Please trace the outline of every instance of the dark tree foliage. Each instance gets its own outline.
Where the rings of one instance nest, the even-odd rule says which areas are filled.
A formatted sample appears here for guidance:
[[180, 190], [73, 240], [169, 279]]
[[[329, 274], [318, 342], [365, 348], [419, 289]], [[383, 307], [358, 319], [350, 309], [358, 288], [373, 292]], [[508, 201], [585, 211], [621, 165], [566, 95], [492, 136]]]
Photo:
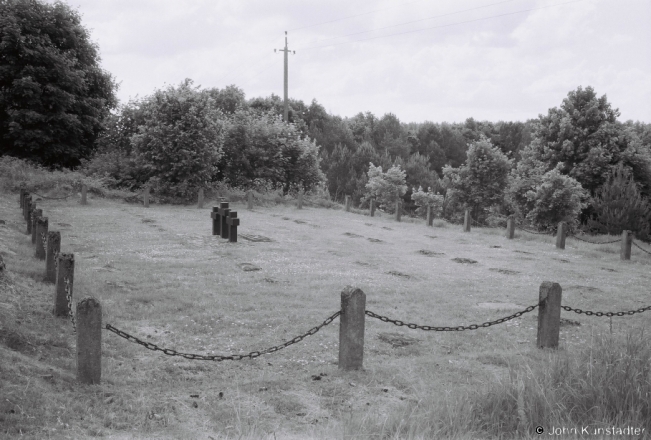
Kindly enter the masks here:
[[51, 167], [73, 167], [79, 165], [81, 159], [90, 157], [94, 149], [94, 143], [103, 128], [102, 121], [117, 104], [115, 93], [117, 86], [110, 74], [100, 68], [98, 48], [90, 39], [89, 32], [82, 26], [80, 14], [61, 2], [50, 4], [36, 0], [0, 0], [0, 154], [24, 158]]
[[248, 105], [246, 101], [244, 91], [234, 85], [230, 85], [221, 90], [216, 88], [208, 90], [208, 92], [214, 101], [216, 107], [226, 114], [231, 114], [240, 109], [247, 109]]

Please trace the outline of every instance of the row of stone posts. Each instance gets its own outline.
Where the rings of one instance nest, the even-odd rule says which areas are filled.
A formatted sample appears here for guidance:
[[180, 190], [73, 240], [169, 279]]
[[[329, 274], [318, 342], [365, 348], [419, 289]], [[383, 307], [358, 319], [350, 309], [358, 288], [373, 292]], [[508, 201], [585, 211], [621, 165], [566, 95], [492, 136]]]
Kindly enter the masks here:
[[[339, 347], [339, 369], [350, 370], [363, 368], [364, 335], [365, 331], [366, 301], [366, 294], [360, 289], [348, 286], [341, 292], [341, 305]], [[562, 289], [558, 283], [547, 282], [542, 283], [539, 289], [539, 296], [538, 323], [536, 344], [538, 348], [558, 348], [559, 341]]]
[[[27, 232], [35, 246], [35, 257], [41, 260], [45, 260], [45, 274], [44, 281], [54, 283], [53, 302], [53, 315], [70, 317], [76, 332], [77, 340], [77, 378], [81, 383], [90, 384], [99, 384], [101, 377], [101, 306], [97, 300], [91, 297], [85, 298], [77, 303], [76, 314], [72, 308], [73, 300], [74, 270], [74, 254], [60, 253], [61, 237], [60, 231], [48, 231], [48, 218], [43, 216], [42, 210], [37, 208], [30, 194], [22, 188], [20, 194], [20, 203], [27, 225]], [[82, 188], [82, 205], [85, 201], [85, 184]]]

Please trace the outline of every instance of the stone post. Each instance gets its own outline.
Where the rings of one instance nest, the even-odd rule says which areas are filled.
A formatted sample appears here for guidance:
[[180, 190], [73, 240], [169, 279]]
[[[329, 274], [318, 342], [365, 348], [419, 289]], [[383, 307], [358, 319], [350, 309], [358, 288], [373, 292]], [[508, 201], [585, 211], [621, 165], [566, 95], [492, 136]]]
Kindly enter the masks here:
[[68, 280], [68, 284], [70, 291], [71, 299], [72, 297], [74, 276], [74, 254], [69, 254], [59, 253], [58, 256], [56, 281], [55, 282], [54, 305], [53, 312], [55, 316], [68, 316], [72, 312], [69, 308], [66, 290], [66, 280]]
[[427, 226], [431, 227], [432, 225], [433, 227], [433, 207], [430, 205], [428, 205], [427, 208]]
[[102, 313], [101, 306], [98, 300], [91, 297], [87, 297], [78, 302], [76, 307], [77, 359], [77, 379], [80, 383], [87, 384], [99, 384], [101, 379], [101, 347]]
[[34, 209], [32, 210], [31, 223], [31, 236], [32, 244], [36, 244], [36, 226], [38, 219], [42, 216], [43, 212], [42, 209]]
[[366, 296], [362, 290], [348, 285], [341, 293], [340, 337], [339, 346], [339, 358], [338, 369], [351, 370], [361, 369], [363, 365], [364, 334], [365, 328], [365, 308]]
[[297, 209], [302, 209], [303, 205], [303, 192], [301, 191], [300, 190], [297, 196]]
[[221, 217], [219, 213], [219, 207], [215, 206], [212, 209], [211, 215], [212, 221], [212, 235], [220, 235]]
[[81, 195], [81, 204], [83, 205], [87, 205], [87, 186], [86, 184], [82, 184]]
[[401, 208], [399, 189], [397, 189], [396, 192], [396, 196], [395, 213], [395, 217], [396, 221], [400, 222], [401, 220], [401, 211], [400, 206]]
[[556, 248], [563, 249], [565, 249], [565, 244], [567, 232], [568, 227], [566, 222], [562, 221], [561, 220], [558, 225], [556, 237]]
[[[25, 221], [29, 223], [30, 216], [29, 218], [31, 211], [32, 198], [30, 194], [26, 194], [24, 202], [23, 210], [23, 214]], [[32, 231], [28, 231], [28, 233], [30, 232]]]
[[350, 195], [346, 195], [345, 198], [345, 208], [346, 212], [350, 212], [350, 206], [351, 204], [350, 199], [351, 199]]
[[237, 227], [240, 223], [239, 222], [240, 219], [237, 218], [237, 211], [231, 211], [227, 219], [227, 223], [229, 228], [229, 242], [237, 242]]
[[45, 281], [54, 283], [56, 280], [56, 266], [55, 259], [60, 251], [61, 236], [59, 231], [49, 231], [47, 234], [46, 264], [46, 272]]
[[20, 202], [20, 207], [23, 208], [24, 204], [24, 199], [26, 192], [26, 190], [25, 189], [21, 187], [20, 192], [20, 199], [19, 204]]
[[144, 190], [143, 199], [143, 203], [145, 208], [148, 208], [149, 206], [150, 189], [149, 185], [147, 185]]
[[30, 201], [28, 206], [28, 210], [26, 219], [27, 221], [27, 234], [30, 235], [32, 234], [33, 214], [33, 212], [36, 208], [36, 204]]
[[36, 227], [36, 242], [35, 257], [41, 260], [45, 260], [46, 256], [46, 251], [48, 228], [48, 218], [42, 216], [37, 218]]
[[203, 209], [204, 203], [204, 189], [202, 188], [200, 188], [198, 194], [198, 209]]
[[507, 221], [506, 236], [509, 240], [514, 238], [515, 226], [515, 219], [513, 215], [512, 215], [508, 217]]
[[252, 191], [248, 191], [247, 196], [247, 208], [248, 210], [252, 210], [253, 208], [253, 196]]
[[370, 216], [374, 218], [376, 206], [375, 205], [375, 198], [371, 198], [370, 201]]
[[227, 219], [229, 216], [230, 211], [229, 206], [229, 202], [221, 202], [220, 205], [219, 212], [221, 219], [221, 228], [220, 226], [221, 234], [221, 238], [225, 239], [229, 238], [229, 228], [227, 223]]
[[620, 250], [620, 260], [630, 260], [631, 256], [631, 248], [633, 236], [631, 230], [624, 230], [622, 233], [622, 238]]
[[557, 283], [545, 281], [541, 285], [539, 291], [539, 299], [540, 303], [539, 307], [538, 320], [537, 345], [540, 348], [558, 348], [559, 338], [562, 291], [561, 286]]
[[471, 230], [471, 221], [470, 210], [466, 208], [464, 218], [464, 222], [463, 231], [466, 232], [470, 232]]

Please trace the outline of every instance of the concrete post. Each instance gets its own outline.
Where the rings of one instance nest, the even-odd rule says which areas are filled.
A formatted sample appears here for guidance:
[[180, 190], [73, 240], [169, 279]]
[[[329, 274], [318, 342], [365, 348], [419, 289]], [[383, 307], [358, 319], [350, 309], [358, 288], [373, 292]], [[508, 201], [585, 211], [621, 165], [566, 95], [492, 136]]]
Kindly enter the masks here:
[[76, 307], [77, 361], [77, 379], [80, 383], [87, 384], [99, 384], [101, 379], [101, 347], [102, 313], [101, 306], [98, 300], [91, 297], [87, 297], [78, 302]]
[[34, 210], [36, 209], [36, 205], [35, 203], [30, 201], [29, 205], [28, 206], [27, 219], [26, 217], [27, 223], [27, 234], [30, 235], [32, 234], [32, 230], [33, 220]]
[[253, 208], [253, 196], [252, 191], [248, 191], [247, 196], [247, 208], [248, 210], [252, 210]]
[[221, 217], [219, 213], [219, 207], [215, 206], [212, 209], [211, 215], [212, 221], [212, 235], [220, 235]]
[[81, 195], [81, 204], [83, 205], [87, 205], [87, 186], [86, 184], [82, 184]]
[[508, 217], [507, 221], [506, 236], [509, 240], [514, 238], [515, 226], [515, 220], [513, 215], [512, 215]]
[[200, 188], [198, 194], [198, 209], [203, 209], [204, 203], [204, 189], [202, 188]]
[[624, 230], [622, 233], [622, 238], [620, 250], [620, 260], [630, 260], [631, 256], [631, 248], [633, 236], [631, 230]]
[[25, 189], [21, 187], [20, 192], [20, 199], [19, 204], [20, 202], [20, 208], [23, 208], [24, 204], [24, 199], [26, 192], [26, 190]]
[[149, 206], [150, 189], [149, 185], [147, 185], [144, 190], [143, 201], [144, 207], [146, 208], [150, 207]]
[[351, 204], [350, 199], [351, 199], [350, 195], [346, 195], [345, 198], [345, 208], [346, 212], [350, 212], [350, 206]]
[[54, 283], [56, 280], [56, 264], [55, 259], [60, 251], [61, 236], [59, 231], [49, 231], [47, 234], [46, 264], [46, 272], [45, 281]]
[[33, 209], [32, 211], [31, 222], [31, 238], [32, 244], [36, 244], [36, 225], [39, 217], [40, 218], [41, 217], [43, 213], [42, 209]]
[[41, 260], [45, 260], [46, 256], [46, 251], [48, 228], [48, 218], [42, 216], [37, 218], [36, 228], [36, 240], [35, 257]]
[[433, 207], [430, 205], [428, 205], [427, 208], [427, 226], [433, 226]]
[[463, 231], [466, 232], [470, 232], [471, 230], [471, 221], [470, 210], [466, 209], [465, 212], [464, 218], [464, 222]]
[[302, 209], [303, 205], [303, 193], [301, 190], [298, 194], [297, 199], [297, 209]]
[[363, 355], [365, 323], [365, 308], [366, 296], [362, 290], [348, 285], [341, 293], [340, 337], [339, 346], [339, 361], [338, 365], [339, 369], [350, 370], [361, 369], [363, 366]]
[[54, 304], [53, 312], [55, 316], [69, 316], [70, 311], [67, 299], [66, 288], [66, 281], [67, 279], [70, 290], [70, 294], [72, 298], [74, 275], [74, 254], [69, 254], [59, 253], [58, 256], [56, 282], [55, 281]]
[[541, 304], [539, 306], [538, 321], [537, 344], [538, 348], [558, 348], [559, 338], [562, 291], [561, 286], [557, 283], [545, 281], [541, 285], [539, 291], [539, 300]]
[[24, 197], [23, 206], [23, 216], [25, 221], [27, 222], [28, 216], [27, 217], [28, 209], [28, 208], [31, 203], [31, 195], [28, 194], [30, 193], [26, 193]]
[[567, 232], [568, 227], [566, 222], [562, 221], [561, 220], [558, 225], [556, 237], [556, 248], [563, 249], [565, 249], [565, 244]]
[[370, 201], [370, 216], [374, 218], [376, 206], [375, 205], [375, 198], [371, 198]]

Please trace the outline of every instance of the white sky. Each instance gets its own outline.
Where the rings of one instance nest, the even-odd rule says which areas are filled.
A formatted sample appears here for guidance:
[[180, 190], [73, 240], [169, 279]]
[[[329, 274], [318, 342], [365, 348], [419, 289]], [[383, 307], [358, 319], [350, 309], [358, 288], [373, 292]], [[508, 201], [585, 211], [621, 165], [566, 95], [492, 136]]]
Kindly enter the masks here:
[[149, 95], [155, 90], [191, 77], [197, 86], [222, 88], [233, 83], [245, 91], [247, 98], [283, 94], [283, 54], [272, 51], [284, 46], [284, 31], [289, 30], [289, 48], [297, 52], [289, 58], [289, 95], [309, 104], [314, 98], [331, 113], [346, 116], [369, 110], [379, 117], [391, 111], [403, 122], [482, 120], [527, 120], [561, 104], [568, 92], [580, 86], [593, 86], [599, 95], [607, 94], [610, 103], [621, 110], [621, 121], [630, 119], [651, 122], [651, 0], [292, 0], [73, 0], [68, 3], [79, 10], [94, 42], [99, 45], [103, 65], [121, 84], [118, 96], [123, 103], [131, 97]]

